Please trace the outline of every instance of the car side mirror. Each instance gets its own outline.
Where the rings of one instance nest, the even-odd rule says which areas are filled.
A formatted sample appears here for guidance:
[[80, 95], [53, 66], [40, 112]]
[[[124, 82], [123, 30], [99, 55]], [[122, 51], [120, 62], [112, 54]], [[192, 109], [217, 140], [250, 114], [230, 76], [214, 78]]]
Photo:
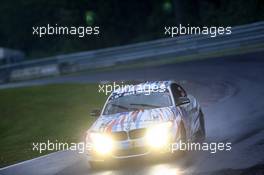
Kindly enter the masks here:
[[190, 99], [187, 97], [179, 97], [176, 101], [176, 106], [178, 106], [190, 103]]
[[94, 117], [98, 117], [99, 116], [101, 111], [98, 109], [94, 109], [90, 112], [90, 116]]

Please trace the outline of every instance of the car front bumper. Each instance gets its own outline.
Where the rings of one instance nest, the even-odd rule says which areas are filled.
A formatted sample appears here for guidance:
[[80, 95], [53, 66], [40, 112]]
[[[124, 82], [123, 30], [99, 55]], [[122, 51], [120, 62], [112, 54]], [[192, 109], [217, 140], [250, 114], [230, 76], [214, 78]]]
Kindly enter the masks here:
[[96, 153], [92, 150], [91, 149], [88, 153], [87, 151], [88, 160], [91, 161], [104, 161], [110, 159], [124, 159], [136, 157], [146, 156], [150, 155], [154, 155], [162, 153], [166, 153], [170, 152], [170, 144], [169, 144], [162, 148], [158, 149], [154, 149], [149, 146], [144, 139], [134, 139], [136, 140], [132, 140], [120, 141], [116, 142], [113, 150], [110, 154], [105, 155], [101, 155]]

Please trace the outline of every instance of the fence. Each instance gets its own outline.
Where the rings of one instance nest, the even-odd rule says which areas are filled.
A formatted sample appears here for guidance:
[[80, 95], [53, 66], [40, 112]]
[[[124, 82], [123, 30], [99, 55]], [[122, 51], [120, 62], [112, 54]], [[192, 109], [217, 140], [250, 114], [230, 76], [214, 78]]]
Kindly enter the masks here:
[[189, 35], [163, 39], [117, 47], [96, 50], [52, 57], [45, 58], [37, 60], [29, 61], [15, 64], [0, 66], [0, 82], [21, 80], [37, 78], [74, 72], [114, 66], [121, 64], [127, 64], [147, 59], [151, 61], [163, 59], [163, 60], [181, 57], [195, 54], [206, 53], [211, 53], [227, 49], [242, 49], [249, 46], [262, 45], [264, 40], [264, 21], [241, 26], [233, 27], [231, 35], [220, 35], [213, 38], [206, 35]]

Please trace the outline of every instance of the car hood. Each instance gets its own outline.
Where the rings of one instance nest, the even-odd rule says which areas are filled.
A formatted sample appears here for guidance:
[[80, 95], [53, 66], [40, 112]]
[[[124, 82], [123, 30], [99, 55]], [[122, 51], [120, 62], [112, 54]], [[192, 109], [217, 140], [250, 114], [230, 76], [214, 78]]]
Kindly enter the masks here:
[[89, 131], [100, 132], [110, 132], [127, 131], [135, 129], [144, 128], [145, 128], [153, 124], [158, 123], [164, 122], [172, 120], [179, 114], [175, 107], [162, 107], [164, 108], [160, 108], [140, 110], [128, 112], [119, 113], [110, 115], [104, 115], [100, 116], [92, 126]]

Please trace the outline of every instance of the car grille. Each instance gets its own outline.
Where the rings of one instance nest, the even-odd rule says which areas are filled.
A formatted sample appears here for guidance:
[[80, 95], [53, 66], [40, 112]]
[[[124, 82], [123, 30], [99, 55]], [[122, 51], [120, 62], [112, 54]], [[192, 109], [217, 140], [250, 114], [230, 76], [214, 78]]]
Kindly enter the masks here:
[[125, 156], [137, 155], [147, 153], [149, 151], [147, 147], [141, 147], [137, 148], [125, 149], [116, 150], [113, 155], [118, 157]]
[[135, 129], [128, 132], [128, 133], [124, 131], [115, 132], [111, 133], [112, 138], [117, 141], [127, 140], [129, 135], [130, 140], [131, 139], [136, 139], [144, 137], [146, 130], [145, 128], [140, 128], [142, 129]]
[[143, 137], [144, 137], [145, 133], [146, 133], [146, 129], [144, 128], [140, 128], [142, 129], [137, 129], [129, 131], [129, 138], [132, 139], [137, 139]]
[[127, 132], [123, 131], [119, 131], [121, 132], [113, 132], [111, 135], [114, 140], [119, 141], [123, 140], [127, 140], [128, 138]]

